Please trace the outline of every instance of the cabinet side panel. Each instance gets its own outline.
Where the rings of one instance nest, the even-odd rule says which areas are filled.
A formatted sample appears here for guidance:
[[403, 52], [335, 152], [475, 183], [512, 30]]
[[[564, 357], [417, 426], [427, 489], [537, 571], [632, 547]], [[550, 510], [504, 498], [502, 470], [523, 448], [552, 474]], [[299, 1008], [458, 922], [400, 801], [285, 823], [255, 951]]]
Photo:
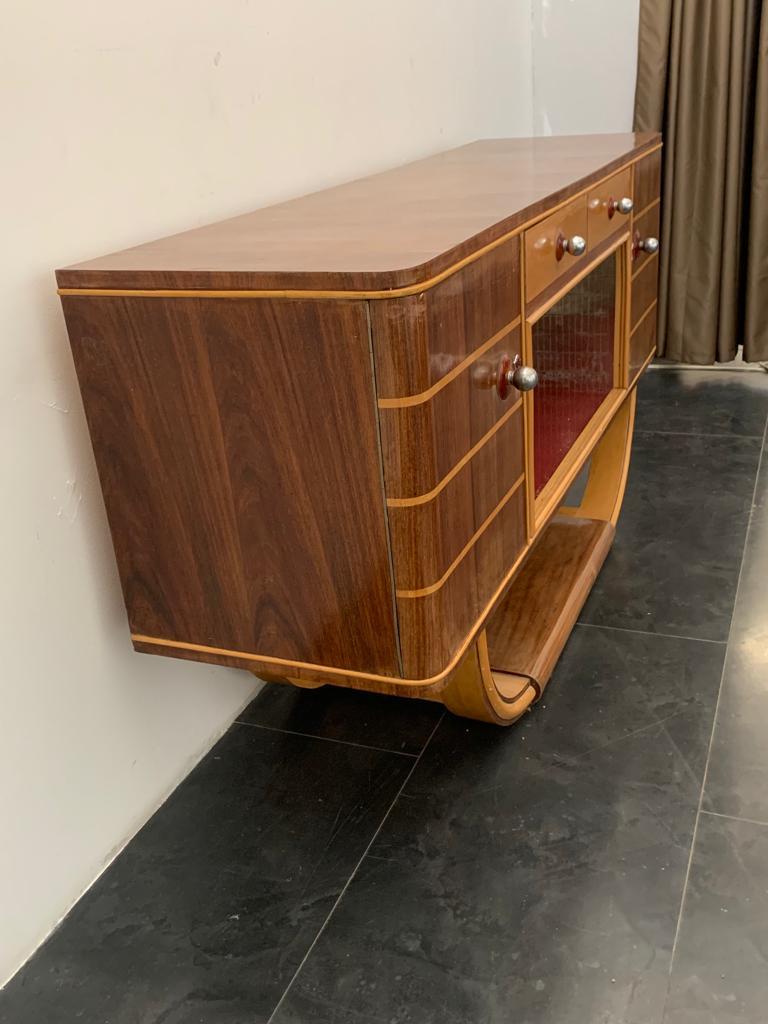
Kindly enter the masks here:
[[380, 674], [397, 673], [396, 640], [365, 304], [258, 299], [66, 297], [65, 314], [109, 518], [131, 629], [136, 634]]

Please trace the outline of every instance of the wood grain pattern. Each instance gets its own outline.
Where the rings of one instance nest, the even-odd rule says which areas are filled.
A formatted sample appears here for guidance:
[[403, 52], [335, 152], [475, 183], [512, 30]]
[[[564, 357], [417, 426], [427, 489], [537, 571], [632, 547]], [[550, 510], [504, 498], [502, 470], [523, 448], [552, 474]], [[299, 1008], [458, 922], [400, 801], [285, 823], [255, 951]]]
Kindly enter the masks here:
[[375, 301], [370, 304], [378, 396], [382, 399], [396, 398], [423, 393], [456, 369], [459, 364], [520, 315], [519, 263], [519, 238], [513, 238], [428, 291], [416, 296]]
[[389, 519], [396, 586], [398, 590], [419, 589], [440, 578], [457, 556], [474, 532], [478, 529], [523, 471], [523, 424], [522, 407], [518, 403], [517, 410], [433, 500], [416, 505], [390, 508]]
[[[660, 238], [660, 204], [656, 203], [647, 208], [645, 212], [638, 217], [634, 218], [633, 229], [633, 239], [638, 238], [642, 240], [651, 237]], [[636, 274], [646, 262], [653, 257], [643, 250], [633, 250], [633, 260], [632, 273]]]
[[630, 335], [629, 350], [629, 381], [630, 385], [634, 382], [639, 372], [651, 354], [655, 353], [657, 324], [656, 305], [655, 300], [637, 324]]
[[541, 692], [546, 684], [612, 543], [614, 528], [610, 522], [569, 517], [555, 517], [549, 523], [529, 553], [507, 594], [487, 624], [489, 658], [492, 669], [529, 677]]
[[591, 249], [607, 238], [626, 229], [629, 225], [629, 218], [615, 210], [615, 202], [624, 197], [632, 198], [631, 169], [628, 168], [612, 176], [588, 193], [587, 200], [588, 222], [588, 242]]
[[586, 196], [583, 196], [556, 213], [543, 220], [525, 232], [526, 301], [530, 302], [538, 295], [566, 274], [573, 270], [575, 265], [586, 261], [589, 257], [589, 250], [579, 257], [566, 253], [558, 259], [558, 238], [562, 236], [568, 239], [578, 235], [586, 239], [588, 233]]
[[661, 180], [661, 149], [637, 161], [634, 172], [634, 193], [635, 209], [638, 214], [642, 213], [648, 205], [659, 197]]
[[435, 488], [469, 450], [496, 425], [518, 398], [514, 388], [506, 401], [501, 399], [496, 390], [499, 364], [505, 354], [513, 356], [520, 351], [520, 329], [518, 326], [427, 402], [406, 408], [381, 409], [379, 413], [387, 498], [415, 498]]
[[525, 489], [520, 487], [442, 587], [431, 595], [419, 598], [399, 598], [397, 602], [404, 672], [407, 677], [420, 678], [436, 675], [448, 665], [458, 646], [487, 610], [490, 601], [525, 545]]
[[57, 276], [60, 287], [189, 288], [392, 288], [420, 282], [524, 223], [659, 144], [657, 133], [486, 140], [455, 149], [396, 169], [60, 270]]
[[631, 330], [636, 325], [652, 304], [656, 301], [657, 295], [658, 264], [658, 254], [647, 259], [637, 274], [633, 274], [631, 284]]
[[64, 308], [113, 537], [132, 632], [388, 674], [398, 673], [397, 647], [378, 447], [366, 308], [364, 303], [315, 304], [286, 301], [246, 301], [67, 298]]

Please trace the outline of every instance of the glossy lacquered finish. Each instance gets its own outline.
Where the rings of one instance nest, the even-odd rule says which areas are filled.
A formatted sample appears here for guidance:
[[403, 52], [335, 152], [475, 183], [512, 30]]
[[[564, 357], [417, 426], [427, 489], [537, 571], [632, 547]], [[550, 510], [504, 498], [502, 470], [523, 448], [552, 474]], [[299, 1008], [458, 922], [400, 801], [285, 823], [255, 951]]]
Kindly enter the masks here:
[[365, 303], [359, 302], [313, 304], [276, 300], [223, 301], [64, 297], [64, 310], [99, 470], [131, 629], [135, 634], [389, 674], [398, 673], [397, 642], [381, 490], [379, 453]]
[[659, 145], [656, 133], [482, 140], [370, 177], [60, 270], [57, 276], [61, 287], [132, 288], [278, 288], [385, 289], [419, 284], [513, 230], [542, 216], [557, 203]]
[[[596, 536], [609, 536], [622, 495], [632, 426], [603, 441], [634, 401], [625, 376], [643, 368], [628, 338], [655, 297], [654, 257], [638, 249], [630, 266], [635, 166], [658, 148], [658, 136], [485, 141], [336, 189], [59, 272], [66, 317], [111, 525], [134, 644], [139, 651], [244, 667], [264, 677], [313, 686], [329, 683], [440, 700], [459, 710], [489, 708], [490, 721], [511, 721], [538, 693], [523, 693], [511, 669], [494, 683], [484, 628], [573, 476], [592, 450], [598, 453], [592, 491], [615, 496], [590, 502]], [[534, 508], [536, 403], [548, 367], [537, 365], [534, 325], [553, 304], [577, 374], [595, 373], [589, 346], [595, 321], [569, 305], [569, 295], [591, 289], [607, 259], [616, 268], [606, 305], [607, 373], [599, 398], [564, 450], [556, 484]], [[568, 614], [542, 648], [553, 665], [567, 633]], [[571, 579], [576, 593], [594, 560], [586, 555]], [[637, 227], [654, 226], [651, 207]]]

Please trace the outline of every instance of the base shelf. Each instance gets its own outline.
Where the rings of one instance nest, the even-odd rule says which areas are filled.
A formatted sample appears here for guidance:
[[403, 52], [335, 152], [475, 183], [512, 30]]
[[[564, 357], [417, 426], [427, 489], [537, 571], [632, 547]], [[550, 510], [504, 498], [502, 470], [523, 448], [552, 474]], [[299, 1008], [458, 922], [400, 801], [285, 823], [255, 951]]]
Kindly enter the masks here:
[[522, 677], [531, 681], [540, 694], [547, 682], [611, 546], [615, 531], [611, 522], [558, 514], [549, 523], [527, 557], [509, 591], [487, 625], [488, 658], [494, 679], [500, 688], [512, 683], [506, 676]]

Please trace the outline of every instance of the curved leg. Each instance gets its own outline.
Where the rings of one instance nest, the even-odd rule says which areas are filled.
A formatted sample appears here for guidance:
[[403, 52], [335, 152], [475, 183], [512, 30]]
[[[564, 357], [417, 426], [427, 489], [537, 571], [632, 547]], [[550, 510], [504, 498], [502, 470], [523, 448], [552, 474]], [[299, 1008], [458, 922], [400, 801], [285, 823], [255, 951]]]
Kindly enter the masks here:
[[579, 508], [561, 507], [558, 513], [589, 519], [606, 521], [615, 526], [621, 509], [625, 491], [630, 459], [636, 403], [636, 391], [634, 387], [592, 453], [588, 482]]
[[456, 715], [501, 725], [510, 725], [525, 713], [538, 696], [538, 689], [529, 678], [509, 673], [492, 671], [489, 662], [486, 635], [484, 630], [470, 649], [462, 662], [439, 695], [446, 707]]

